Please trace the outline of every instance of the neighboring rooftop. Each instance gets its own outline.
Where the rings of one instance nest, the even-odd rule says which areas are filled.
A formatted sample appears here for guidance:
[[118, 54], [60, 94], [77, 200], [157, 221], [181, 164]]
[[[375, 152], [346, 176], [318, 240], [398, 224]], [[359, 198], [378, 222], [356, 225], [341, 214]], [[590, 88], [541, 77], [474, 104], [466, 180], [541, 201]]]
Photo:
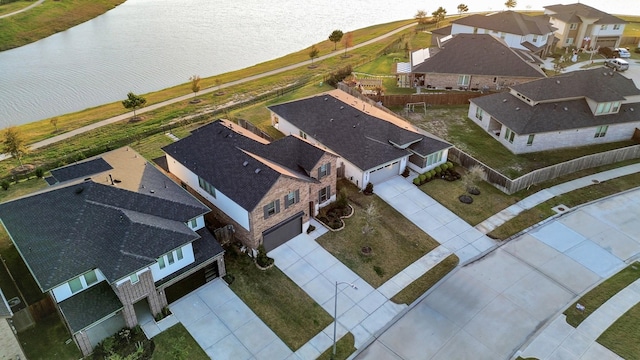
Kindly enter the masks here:
[[0, 318], [9, 318], [13, 316], [13, 313], [1, 289], [0, 290]]
[[105, 280], [98, 284], [67, 299], [58, 304], [73, 333], [80, 331], [116, 312], [124, 307], [113, 290]]
[[468, 74], [475, 75], [500, 76], [536, 78], [542, 78], [546, 76], [537, 63], [523, 57], [521, 52], [517, 52], [510, 48], [500, 39], [488, 34], [457, 34], [441, 45], [442, 49], [434, 55], [428, 58], [413, 69], [414, 73]]
[[334, 90], [329, 92], [291, 102], [270, 106], [269, 109], [291, 123], [316, 140], [342, 156], [360, 169], [368, 170], [381, 164], [395, 160], [407, 155], [407, 146], [413, 150], [420, 149], [434, 149], [429, 153], [450, 147], [451, 145], [424, 132], [398, 117], [339, 90]]
[[535, 16], [531, 16], [512, 11], [503, 11], [485, 15], [477, 14], [471, 15], [452, 21], [452, 23], [462, 25], [486, 29], [518, 35], [526, 35], [530, 34], [539, 35], [546, 35], [553, 32], [554, 29], [545, 17]]
[[108, 171], [114, 169], [101, 157], [100, 157], [66, 166], [51, 170], [51, 174], [56, 181], [60, 183], [75, 179], [83, 178], [88, 178], [96, 174]]
[[597, 9], [581, 3], [576, 3], [565, 5], [559, 4], [547, 6], [544, 6], [546, 13], [551, 12], [554, 14], [547, 14], [566, 23], [583, 23], [582, 19], [598, 19], [594, 24], [625, 24], [626, 21]]
[[219, 120], [192, 131], [192, 135], [163, 148], [166, 153], [212, 185], [221, 192], [248, 211], [252, 211], [282, 175], [310, 182], [315, 180], [309, 177], [310, 171], [326, 152], [298, 137], [290, 136], [270, 143], [258, 138], [251, 132], [227, 121]]

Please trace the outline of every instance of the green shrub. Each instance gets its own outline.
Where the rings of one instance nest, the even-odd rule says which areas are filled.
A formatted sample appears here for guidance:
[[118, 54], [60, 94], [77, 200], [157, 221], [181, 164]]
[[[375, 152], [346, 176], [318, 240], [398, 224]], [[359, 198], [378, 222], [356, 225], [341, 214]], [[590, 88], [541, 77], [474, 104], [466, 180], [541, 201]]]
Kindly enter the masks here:
[[455, 165], [451, 162], [450, 161], [446, 162], [446, 163], [449, 169], [453, 168], [454, 166]]
[[418, 178], [420, 182], [420, 184], [423, 184], [424, 183], [426, 179], [426, 175], [423, 174], [418, 177]]
[[434, 177], [429, 173], [427, 173], [426, 178], [427, 181], [429, 181]]
[[10, 183], [9, 182], [5, 180], [0, 183], [0, 185], [2, 188], [2, 189], [6, 191], [10, 187]]
[[433, 169], [429, 171], [429, 172], [433, 178], [436, 174], [436, 171]]
[[372, 194], [373, 192], [373, 187], [374, 187], [372, 183], [370, 181], [366, 186], [364, 192], [366, 194]]
[[381, 277], [383, 277], [385, 273], [383, 269], [379, 266], [375, 265], [373, 268], [377, 275]]
[[434, 172], [438, 175], [441, 174], [442, 170], [441, 166], [437, 166], [434, 170], [436, 171]]
[[258, 248], [258, 252], [256, 256], [256, 261], [258, 265], [264, 268], [269, 266], [273, 264], [274, 260], [271, 258], [269, 258], [263, 244], [261, 244]]
[[37, 178], [42, 178], [44, 175], [44, 170], [41, 168], [37, 168], [35, 172]]
[[417, 186], [421, 185], [420, 177], [417, 177], [413, 179], [413, 184]]

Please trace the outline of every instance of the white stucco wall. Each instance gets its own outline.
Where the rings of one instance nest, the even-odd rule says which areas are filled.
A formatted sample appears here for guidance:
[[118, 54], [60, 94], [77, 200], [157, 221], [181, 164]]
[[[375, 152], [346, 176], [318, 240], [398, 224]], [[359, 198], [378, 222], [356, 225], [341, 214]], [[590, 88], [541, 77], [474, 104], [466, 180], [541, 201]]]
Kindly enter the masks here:
[[96, 285], [106, 279], [102, 273], [99, 269], [95, 270], [97, 280], [93, 285], [88, 286], [84, 278], [84, 276], [80, 277], [83, 288], [82, 290], [75, 293], [76, 294], [72, 293], [71, 289], [68, 282], [67, 282], [56, 287], [51, 290], [55, 300], [58, 303], [69, 298], [74, 295], [91, 287]]
[[215, 198], [199, 187], [198, 176], [167, 154], [167, 161], [169, 172], [173, 174], [209, 201], [220, 210], [226, 214], [248, 231], [250, 231], [249, 218], [249, 213], [244, 209], [217, 189]]
[[186, 224], [188, 227], [194, 231], [200, 230], [200, 229], [204, 228], [205, 225], [204, 216], [200, 216], [196, 218], [196, 226], [194, 227], [191, 226], [191, 221], [188, 221]]
[[161, 270], [157, 262], [150, 267], [154, 281], [157, 281], [181, 269], [194, 262], [195, 260], [192, 244], [190, 243], [181, 248], [183, 255], [183, 259], [179, 260], [177, 259], [176, 250], [173, 251], [173, 257], [175, 261], [172, 265], [168, 263], [167, 254], [163, 255], [164, 257], [166, 267]]

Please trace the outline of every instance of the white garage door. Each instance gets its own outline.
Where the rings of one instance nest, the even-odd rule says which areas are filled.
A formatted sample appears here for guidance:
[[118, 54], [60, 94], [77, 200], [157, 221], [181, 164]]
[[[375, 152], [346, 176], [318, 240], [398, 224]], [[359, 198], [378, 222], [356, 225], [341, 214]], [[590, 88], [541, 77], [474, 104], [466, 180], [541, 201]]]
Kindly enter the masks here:
[[369, 177], [369, 181], [375, 185], [384, 181], [394, 176], [399, 174], [400, 170], [400, 160], [395, 162], [387, 165], [376, 169], [371, 171]]

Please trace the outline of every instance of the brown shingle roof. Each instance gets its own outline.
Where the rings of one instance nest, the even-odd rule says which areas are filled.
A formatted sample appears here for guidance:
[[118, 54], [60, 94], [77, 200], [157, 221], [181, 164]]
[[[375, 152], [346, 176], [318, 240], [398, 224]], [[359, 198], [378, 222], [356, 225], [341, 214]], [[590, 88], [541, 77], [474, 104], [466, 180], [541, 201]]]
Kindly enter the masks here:
[[511, 34], [522, 35], [534, 34], [535, 35], [545, 35], [554, 31], [551, 25], [544, 18], [526, 15], [511, 11], [506, 11], [485, 15], [478, 14], [469, 16], [453, 21], [454, 24], [458, 24], [503, 32]]
[[572, 4], [564, 5], [561, 4], [546, 6], [544, 8], [554, 13], [552, 16], [567, 23], [580, 23], [582, 22], [581, 18], [599, 19], [594, 23], [599, 24], [625, 24], [626, 21], [597, 9], [581, 3], [576, 3]]

